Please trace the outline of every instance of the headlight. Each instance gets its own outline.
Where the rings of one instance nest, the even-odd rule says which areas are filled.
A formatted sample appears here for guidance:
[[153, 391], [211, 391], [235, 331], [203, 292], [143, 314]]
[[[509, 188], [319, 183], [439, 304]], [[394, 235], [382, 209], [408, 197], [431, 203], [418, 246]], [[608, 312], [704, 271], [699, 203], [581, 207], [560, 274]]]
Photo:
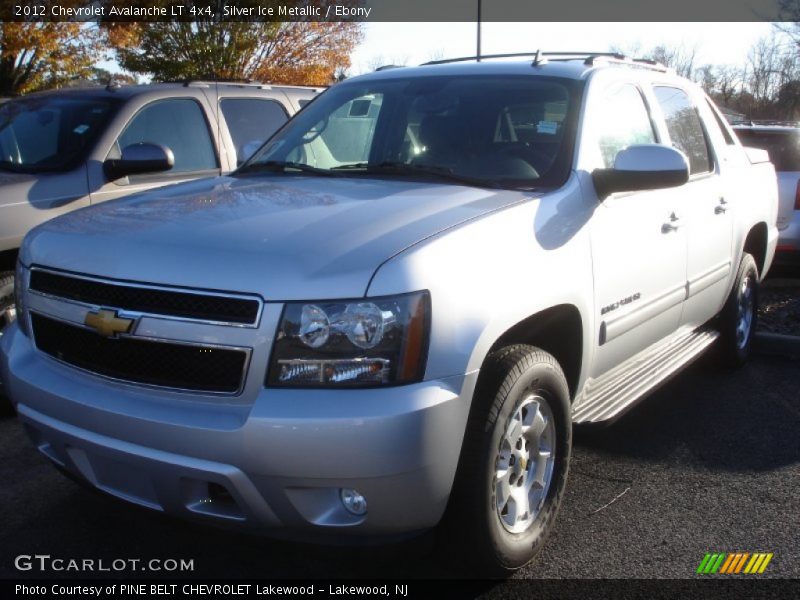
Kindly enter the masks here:
[[14, 290], [14, 296], [16, 311], [16, 320], [21, 331], [24, 335], [29, 335], [27, 327], [28, 322], [25, 315], [24, 292], [26, 277], [26, 270], [20, 261], [17, 260], [15, 273]]
[[387, 385], [409, 383], [421, 380], [424, 374], [430, 322], [430, 297], [427, 291], [390, 297], [366, 298], [349, 301], [294, 302], [286, 304], [276, 337], [266, 385], [297, 387], [335, 387]]

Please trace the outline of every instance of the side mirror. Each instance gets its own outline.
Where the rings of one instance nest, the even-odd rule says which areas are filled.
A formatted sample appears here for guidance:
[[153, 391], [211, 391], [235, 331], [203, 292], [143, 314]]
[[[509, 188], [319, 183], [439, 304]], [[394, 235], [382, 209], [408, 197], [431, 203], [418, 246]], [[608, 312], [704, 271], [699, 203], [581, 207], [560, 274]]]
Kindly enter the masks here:
[[122, 150], [120, 159], [107, 159], [103, 164], [104, 172], [111, 181], [128, 175], [146, 173], [151, 173], [169, 170], [174, 166], [174, 155], [171, 149], [165, 146], [151, 143], [138, 143], [126, 147]]
[[592, 172], [592, 177], [598, 196], [601, 200], [615, 192], [625, 192], [660, 189], [681, 186], [689, 180], [689, 165], [687, 157], [680, 151], [674, 148], [658, 144], [630, 145], [618, 153], [615, 159], [614, 167], [610, 169], [597, 169]]

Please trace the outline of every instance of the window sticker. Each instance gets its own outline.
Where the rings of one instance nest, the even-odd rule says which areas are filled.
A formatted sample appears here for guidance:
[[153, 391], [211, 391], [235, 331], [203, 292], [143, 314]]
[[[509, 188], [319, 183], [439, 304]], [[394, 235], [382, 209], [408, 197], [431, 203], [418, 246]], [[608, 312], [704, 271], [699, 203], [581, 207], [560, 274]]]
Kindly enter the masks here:
[[539, 121], [537, 124], [537, 133], [543, 134], [554, 135], [557, 133], [558, 124], [553, 121]]

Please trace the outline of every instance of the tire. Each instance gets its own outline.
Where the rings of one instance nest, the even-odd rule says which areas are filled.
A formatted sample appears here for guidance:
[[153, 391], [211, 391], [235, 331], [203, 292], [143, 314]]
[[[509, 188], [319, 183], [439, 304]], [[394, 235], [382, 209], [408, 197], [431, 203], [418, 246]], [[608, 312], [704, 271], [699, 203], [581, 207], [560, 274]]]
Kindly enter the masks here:
[[5, 272], [0, 272], [0, 332], [10, 321], [10, 316], [9, 311], [14, 307], [14, 281], [15, 277], [14, 272], [9, 271]]
[[[454, 549], [481, 576], [502, 577], [527, 564], [539, 553], [553, 527], [566, 483], [571, 446], [570, 394], [564, 374], [553, 356], [533, 346], [515, 345], [501, 349], [489, 356], [482, 370], [473, 402], [458, 471], [445, 521], [449, 542], [456, 545]], [[541, 452], [550, 451], [550, 459], [544, 454], [534, 460], [537, 445]], [[528, 488], [528, 494], [515, 490]]]
[[718, 342], [718, 356], [723, 365], [732, 368], [740, 368], [750, 356], [757, 322], [759, 293], [759, 278], [758, 269], [754, 259], [750, 254], [744, 253], [742, 257], [733, 288], [720, 314], [719, 323], [720, 338]]
[[[10, 321], [10, 312], [14, 306], [14, 272], [0, 272], [0, 336], [2, 336], [2, 330]], [[15, 414], [10, 401], [4, 394], [0, 385], [0, 416]]]

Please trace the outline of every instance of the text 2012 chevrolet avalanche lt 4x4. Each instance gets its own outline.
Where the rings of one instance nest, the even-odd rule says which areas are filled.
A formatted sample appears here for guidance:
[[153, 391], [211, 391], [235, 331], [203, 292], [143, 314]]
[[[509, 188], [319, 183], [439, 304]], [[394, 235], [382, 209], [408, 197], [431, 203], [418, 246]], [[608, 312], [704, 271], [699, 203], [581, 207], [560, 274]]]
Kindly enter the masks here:
[[494, 572], [520, 567], [534, 557], [551, 529], [567, 480], [572, 424], [610, 421], [713, 344], [728, 364], [740, 365], [750, 353], [760, 280], [771, 264], [776, 244], [776, 175], [763, 150], [746, 153], [712, 104], [696, 86], [657, 66], [599, 56], [570, 59], [539, 56], [523, 62], [463, 62], [386, 70], [337, 84], [302, 111], [247, 163], [230, 176], [179, 185], [83, 209], [36, 227], [24, 240], [18, 268], [20, 317], [1, 341], [0, 368], [18, 412], [37, 448], [61, 468], [103, 491], [144, 506], [197, 520], [295, 536], [389, 536], [442, 526], [459, 549]]

